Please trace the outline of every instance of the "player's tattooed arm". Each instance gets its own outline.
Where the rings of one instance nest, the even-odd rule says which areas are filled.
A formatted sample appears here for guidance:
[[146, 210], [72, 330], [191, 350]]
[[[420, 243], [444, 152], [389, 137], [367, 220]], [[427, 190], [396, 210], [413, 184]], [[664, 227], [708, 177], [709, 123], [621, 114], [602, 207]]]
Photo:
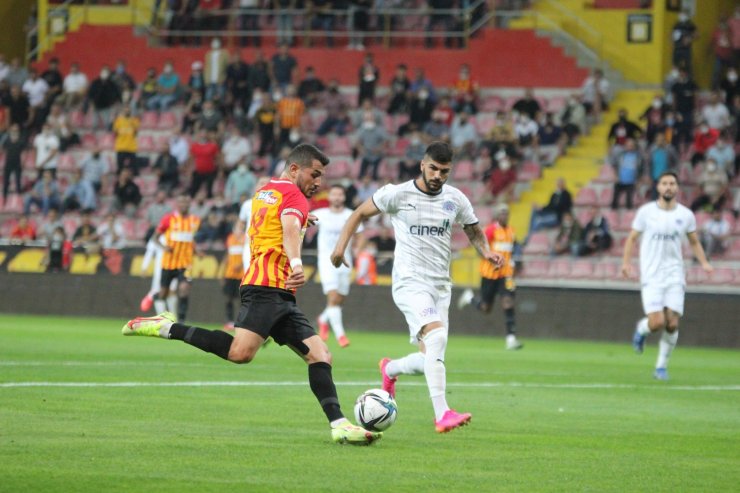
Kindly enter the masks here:
[[467, 236], [471, 245], [473, 246], [481, 257], [488, 260], [497, 266], [501, 266], [503, 262], [503, 256], [489, 250], [488, 242], [482, 229], [481, 229], [479, 224], [473, 224], [471, 225], [465, 225], [463, 229]]

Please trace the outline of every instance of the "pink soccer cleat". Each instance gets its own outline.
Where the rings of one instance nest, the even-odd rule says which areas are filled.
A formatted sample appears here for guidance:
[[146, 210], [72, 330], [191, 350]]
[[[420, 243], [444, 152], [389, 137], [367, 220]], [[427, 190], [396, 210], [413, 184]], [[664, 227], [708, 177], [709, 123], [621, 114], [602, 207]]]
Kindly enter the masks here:
[[380, 360], [379, 364], [379, 368], [382, 376], [382, 389], [389, 393], [393, 397], [395, 397], [395, 384], [397, 380], [397, 377], [389, 377], [386, 371], [387, 364], [392, 360], [387, 357]]
[[328, 322], [322, 322], [320, 318], [317, 319], [317, 323], [319, 330], [319, 334], [320, 338], [324, 341], [327, 341], [329, 336], [330, 328]]
[[152, 294], [148, 294], [144, 297], [143, 297], [140, 303], [140, 308], [143, 313], [149, 312], [152, 308], [153, 304], [153, 297], [150, 295]]
[[343, 335], [338, 338], [338, 344], [343, 348], [348, 347], [350, 344], [350, 340], [344, 335]]
[[446, 433], [456, 428], [466, 425], [471, 421], [472, 415], [469, 413], [458, 413], [451, 409], [446, 412], [440, 420], [435, 421], [435, 428], [438, 433]]

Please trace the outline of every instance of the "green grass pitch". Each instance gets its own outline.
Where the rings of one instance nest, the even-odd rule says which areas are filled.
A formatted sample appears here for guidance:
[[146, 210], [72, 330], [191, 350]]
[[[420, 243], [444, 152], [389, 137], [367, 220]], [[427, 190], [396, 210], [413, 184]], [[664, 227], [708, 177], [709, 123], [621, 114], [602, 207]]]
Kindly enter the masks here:
[[[448, 400], [454, 408], [473, 413], [472, 425], [445, 435], [434, 433], [432, 412], [423, 377], [400, 377], [398, 387], [399, 419], [380, 442], [368, 448], [332, 444], [327, 423], [307, 385], [306, 365], [289, 350], [270, 344], [248, 365], [238, 367], [179, 342], [119, 335], [123, 320], [2, 315], [0, 319], [0, 492], [151, 492], [255, 491], [338, 492], [428, 492], [551, 491], [636, 492], [737, 491], [740, 484], [740, 354], [735, 350], [677, 347], [670, 365], [671, 382], [655, 382], [651, 376], [657, 341], [652, 337], [643, 356], [634, 355], [629, 344], [630, 328], [625, 328], [625, 344], [528, 340], [523, 351], [505, 352], [503, 339], [452, 335], [447, 352]], [[379, 334], [350, 332], [352, 345], [344, 350], [329, 342], [334, 355], [334, 374], [344, 412], [350, 417], [355, 397], [368, 388], [380, 387], [377, 362], [381, 356], [399, 357], [411, 351], [404, 329]]]

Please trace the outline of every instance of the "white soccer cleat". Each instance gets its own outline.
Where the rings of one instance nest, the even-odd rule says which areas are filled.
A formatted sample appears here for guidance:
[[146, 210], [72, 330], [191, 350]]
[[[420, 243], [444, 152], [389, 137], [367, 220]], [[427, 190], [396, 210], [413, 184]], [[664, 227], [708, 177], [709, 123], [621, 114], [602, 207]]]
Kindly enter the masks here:
[[523, 343], [522, 343], [517, 339], [515, 335], [511, 334], [506, 337], [506, 349], [509, 350], [518, 350], [523, 348]]
[[474, 293], [472, 289], [468, 288], [463, 291], [463, 292], [458, 299], [457, 304], [457, 309], [461, 310], [470, 305], [474, 298]]

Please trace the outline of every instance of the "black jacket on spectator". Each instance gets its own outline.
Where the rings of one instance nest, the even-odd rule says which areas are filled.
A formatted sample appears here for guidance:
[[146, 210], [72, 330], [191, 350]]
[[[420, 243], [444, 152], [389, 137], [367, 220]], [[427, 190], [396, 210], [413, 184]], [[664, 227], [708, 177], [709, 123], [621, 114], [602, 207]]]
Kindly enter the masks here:
[[133, 181], [129, 181], [122, 186], [117, 182], [115, 186], [114, 193], [122, 205], [131, 204], [138, 205], [141, 201], [142, 197], [138, 186]]
[[94, 108], [99, 110], [108, 109], [120, 101], [120, 92], [118, 87], [112, 79], [104, 79], [97, 78], [92, 83], [89, 90], [88, 97]]
[[516, 101], [512, 108], [512, 110], [516, 111], [521, 114], [527, 114], [531, 119], [535, 119], [536, 115], [541, 109], [539, 102], [535, 99], [527, 99], [523, 98]]
[[9, 97], [5, 105], [9, 108], [10, 122], [12, 124], [17, 124], [24, 128], [28, 120], [30, 112], [30, 104], [26, 95], [22, 95], [17, 98]]
[[561, 191], [557, 190], [552, 194], [549, 203], [541, 210], [551, 212], [555, 212], [558, 218], [558, 222], [562, 220], [562, 215], [566, 212], [571, 211], [573, 204], [571, 194], [566, 190]]

